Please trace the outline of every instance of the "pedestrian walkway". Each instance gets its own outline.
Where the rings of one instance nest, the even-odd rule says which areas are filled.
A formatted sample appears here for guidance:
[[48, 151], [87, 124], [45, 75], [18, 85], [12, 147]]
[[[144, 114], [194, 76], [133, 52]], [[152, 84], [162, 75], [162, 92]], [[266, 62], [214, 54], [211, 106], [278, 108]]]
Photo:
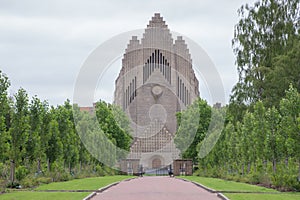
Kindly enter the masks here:
[[128, 181], [124, 181], [115, 186], [108, 189], [101, 193], [98, 193], [92, 200], [184, 200], [220, 200], [216, 193], [211, 193], [201, 188], [190, 182], [183, 181], [175, 178], [167, 177], [141, 177]]

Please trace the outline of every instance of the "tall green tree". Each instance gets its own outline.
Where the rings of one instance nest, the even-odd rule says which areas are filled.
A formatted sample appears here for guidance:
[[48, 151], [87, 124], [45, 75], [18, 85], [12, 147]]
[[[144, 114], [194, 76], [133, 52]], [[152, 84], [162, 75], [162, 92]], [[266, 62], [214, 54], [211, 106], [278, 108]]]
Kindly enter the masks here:
[[254, 136], [253, 134], [254, 146], [256, 151], [256, 155], [257, 159], [262, 162], [266, 162], [265, 153], [264, 155], [265, 146], [266, 134], [267, 130], [266, 115], [265, 117], [266, 111], [262, 101], [258, 101], [254, 106], [254, 113], [253, 111], [254, 121], [253, 128]]
[[[238, 11], [240, 19], [236, 25], [234, 31], [234, 37], [232, 41], [233, 49], [236, 56], [236, 62], [239, 74], [239, 81], [233, 89], [232, 102], [236, 101], [249, 103], [265, 99], [270, 98], [269, 87], [265, 84], [266, 78], [275, 68], [274, 62], [274, 58], [281, 55], [284, 55], [287, 50], [291, 49], [294, 39], [299, 33], [299, 19], [300, 15], [299, 10], [300, 5], [299, 0], [262, 0], [257, 2], [252, 6], [247, 4], [242, 6]], [[278, 100], [281, 98], [274, 97]]]
[[28, 138], [28, 134], [30, 127], [29, 123], [28, 108], [28, 103], [29, 101], [27, 92], [23, 89], [21, 87], [15, 95], [15, 102], [13, 111], [12, 122], [10, 131], [11, 137], [10, 157], [11, 161], [11, 181], [14, 182], [15, 174], [14, 175], [15, 167], [16, 166], [20, 165], [23, 160], [24, 162], [26, 151], [26, 142]]
[[42, 120], [43, 114], [43, 105], [39, 98], [35, 96], [34, 96], [31, 101], [30, 105], [29, 106], [29, 120], [30, 128], [28, 136], [28, 139], [26, 143], [26, 151], [27, 157], [31, 163], [36, 161], [37, 163], [37, 171], [41, 171], [41, 166], [40, 164], [43, 154], [42, 150], [41, 137], [43, 118]]
[[230, 170], [232, 170], [236, 171], [237, 169], [237, 163], [239, 159], [238, 151], [238, 136], [234, 126], [229, 122], [225, 128], [225, 130], [224, 131], [227, 137], [226, 136], [227, 144], [227, 148], [228, 158], [227, 163], [231, 166]]
[[289, 42], [291, 43], [290, 48], [285, 51], [282, 55], [276, 56], [273, 60], [274, 70], [270, 71], [266, 76], [265, 83], [266, 90], [265, 91], [265, 104], [269, 107], [276, 106], [278, 109], [280, 100], [284, 97], [285, 91], [289, 89], [289, 85], [292, 84], [297, 91], [300, 92], [300, 37], [299, 35]]
[[254, 139], [254, 123], [255, 119], [253, 114], [249, 112], [246, 112], [242, 125], [242, 146], [241, 150], [243, 157], [244, 164], [247, 165], [247, 173], [249, 173], [251, 168], [251, 164], [255, 162], [256, 158], [256, 153]]
[[127, 117], [124, 112], [120, 109], [103, 101], [100, 101], [96, 103], [96, 115], [101, 128], [103, 131], [107, 136], [116, 146], [120, 148], [129, 151], [132, 138], [132, 137], [129, 131], [130, 131], [129, 121]]
[[87, 134], [93, 127], [92, 124], [93, 120], [91, 114], [87, 112], [81, 112], [78, 106], [77, 104], [73, 105], [73, 110], [75, 118], [75, 121], [76, 131], [79, 136], [80, 142], [80, 144], [78, 148], [79, 154], [80, 171], [83, 166], [88, 165], [88, 163], [92, 160], [90, 154], [86, 148], [85, 145], [87, 143], [86, 138], [88, 137]]
[[78, 162], [79, 156], [79, 150], [78, 152], [79, 144], [79, 140], [78, 136], [75, 132], [75, 128], [73, 116], [73, 110], [69, 100], [65, 101], [65, 102], [63, 106], [58, 106], [56, 110], [55, 116], [57, 121], [59, 125], [60, 138], [62, 142], [63, 146], [63, 155], [64, 165], [68, 167], [70, 171]]
[[280, 103], [280, 111], [282, 115], [281, 128], [282, 133], [285, 135], [286, 147], [287, 152], [286, 156], [287, 158], [292, 157], [296, 158], [299, 164], [299, 179], [300, 177], [300, 134], [299, 123], [298, 119], [300, 115], [300, 94], [294, 87], [290, 86], [289, 90], [286, 93], [286, 97], [281, 100]]
[[177, 122], [179, 126], [174, 141], [176, 146], [181, 152], [181, 156], [184, 158], [188, 158], [193, 159], [194, 163], [196, 161], [199, 153], [199, 149], [197, 146], [205, 137], [207, 133], [210, 124], [211, 118], [211, 108], [205, 100], [199, 98], [193, 102], [188, 108], [177, 115]]
[[281, 146], [285, 145], [282, 142], [282, 138], [279, 134], [279, 125], [281, 118], [281, 116], [278, 111], [275, 107], [272, 107], [267, 110], [266, 114], [267, 128], [265, 144], [265, 151], [266, 157], [268, 160], [272, 162], [273, 173], [276, 173], [277, 166], [277, 162], [279, 162], [281, 157], [280, 149], [280, 145]]
[[80, 161], [84, 163], [85, 157], [91, 162], [97, 164], [100, 162], [104, 164], [111, 166], [115, 165], [116, 161], [120, 155], [116, 156], [117, 155], [117, 151], [116, 143], [113, 143], [111, 137], [110, 139], [108, 133], [105, 133], [101, 126], [99, 120], [96, 116], [91, 114], [87, 112], [82, 112], [75, 108], [74, 110], [75, 114], [76, 126], [76, 130], [81, 140], [84, 145], [88, 150], [92, 157], [88, 156], [84, 154], [85, 150], [80, 148]]
[[7, 91], [10, 85], [10, 81], [9, 81], [7, 76], [1, 72], [1, 69], [0, 72], [0, 162], [2, 162], [7, 159], [9, 151], [9, 143], [10, 137], [8, 131], [9, 128], [7, 123], [9, 119], [10, 108], [9, 104], [8, 93]]
[[49, 124], [49, 130], [48, 134], [50, 138], [49, 138], [47, 147], [46, 152], [47, 157], [49, 160], [49, 164], [51, 164], [56, 161], [62, 158], [63, 149], [63, 145], [61, 140], [60, 138], [59, 127], [58, 122], [54, 119], [52, 119]]

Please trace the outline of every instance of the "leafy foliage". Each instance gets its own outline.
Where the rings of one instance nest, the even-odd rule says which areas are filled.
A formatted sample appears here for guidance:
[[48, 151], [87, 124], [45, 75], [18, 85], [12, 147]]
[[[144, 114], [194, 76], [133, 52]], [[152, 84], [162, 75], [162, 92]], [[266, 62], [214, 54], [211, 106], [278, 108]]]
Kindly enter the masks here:
[[239, 74], [239, 82], [234, 86], [226, 118], [226, 125], [214, 149], [204, 158], [199, 158], [199, 169], [198, 174], [208, 176], [230, 179], [275, 187], [282, 190], [300, 190], [300, 131], [299, 127], [300, 107], [300, 65], [299, 33], [300, 21], [300, 0], [262, 0], [257, 2], [252, 6], [245, 4], [238, 11], [240, 19], [235, 28], [234, 37], [232, 41], [233, 49], [236, 56], [236, 63]]
[[211, 109], [207, 102], [199, 98], [199, 99], [195, 100], [192, 105], [187, 108], [188, 109], [177, 114], [177, 119], [179, 126], [174, 142], [175, 142], [176, 146], [181, 152], [183, 158], [191, 158], [195, 161], [197, 158], [199, 151], [197, 147], [198, 143], [202, 141], [205, 137], [210, 123], [211, 115]]
[[247, 182], [258, 184], [259, 183], [268, 186], [272, 185], [282, 190], [300, 190], [300, 157], [300, 128], [299, 124], [300, 114], [300, 93], [291, 86], [286, 92], [286, 96], [280, 100], [280, 109], [274, 107], [266, 109], [261, 100], [254, 104], [253, 111], [246, 112], [242, 122], [233, 123], [232, 120], [228, 122], [222, 132], [221, 136], [213, 150], [205, 157], [199, 159], [199, 169], [198, 173], [202, 175], [237, 180], [243, 180]]
[[103, 101], [101, 101], [96, 104], [96, 115], [99, 122], [101, 128], [108, 138], [120, 148], [128, 151], [130, 147], [131, 140], [132, 138], [129, 131], [130, 131], [129, 121], [121, 109], [114, 105], [108, 104]]
[[[77, 177], [105, 175], [115, 174], [114, 170], [103, 166], [97, 159], [98, 157], [89, 153], [77, 133], [76, 125], [74, 121], [73, 113], [77, 112], [82, 119], [79, 123], [85, 123], [85, 126], [80, 126], [82, 132], [90, 137], [100, 137], [100, 142], [104, 138], [104, 134], [119, 147], [128, 150], [131, 140], [129, 122], [124, 113], [117, 108], [102, 101], [98, 103], [97, 112], [100, 111], [99, 120], [93, 119], [89, 113], [81, 112], [77, 106], [72, 107], [68, 99], [65, 103], [56, 107], [49, 107], [48, 101], [42, 101], [36, 96], [29, 99], [27, 92], [21, 88], [13, 97], [9, 97], [7, 91], [10, 83], [6, 75], [0, 71], [0, 167], [0, 180], [10, 181], [9, 185], [14, 186], [21, 182], [27, 186], [34, 186], [40, 183], [43, 178], [47, 180], [56, 181], [68, 180]], [[112, 166], [116, 159], [112, 158], [110, 154], [111, 150], [106, 146], [99, 147], [98, 143], [92, 147], [100, 149], [99, 154], [103, 155], [111, 160]], [[98, 121], [105, 131], [101, 134], [97, 131]], [[114, 118], [113, 111], [117, 114], [118, 118]]]
[[[236, 62], [239, 74], [239, 81], [233, 89], [232, 102], [246, 103], [250, 103], [265, 99], [265, 103], [269, 106], [276, 104], [280, 101], [284, 91], [288, 89], [288, 85], [291, 83], [299, 89], [299, 58], [291, 53], [292, 52], [299, 55], [299, 46], [299, 30], [300, 4], [298, 0], [262, 0], [257, 2], [252, 6], [247, 4], [242, 6], [238, 11], [240, 18], [239, 22], [235, 25], [234, 36], [232, 43], [234, 52], [236, 56]], [[288, 67], [290, 68], [285, 73], [277, 73]], [[291, 74], [292, 71], [297, 72], [298, 74]], [[289, 61], [284, 63], [283, 61]], [[284, 84], [278, 84], [279, 82]]]

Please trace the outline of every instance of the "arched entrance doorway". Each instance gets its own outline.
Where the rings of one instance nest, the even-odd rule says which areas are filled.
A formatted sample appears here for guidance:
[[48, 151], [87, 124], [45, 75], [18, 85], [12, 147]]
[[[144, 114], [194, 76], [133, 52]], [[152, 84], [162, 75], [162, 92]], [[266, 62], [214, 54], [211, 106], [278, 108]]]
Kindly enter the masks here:
[[162, 165], [161, 160], [158, 158], [156, 158], [152, 160], [152, 168], [160, 168]]

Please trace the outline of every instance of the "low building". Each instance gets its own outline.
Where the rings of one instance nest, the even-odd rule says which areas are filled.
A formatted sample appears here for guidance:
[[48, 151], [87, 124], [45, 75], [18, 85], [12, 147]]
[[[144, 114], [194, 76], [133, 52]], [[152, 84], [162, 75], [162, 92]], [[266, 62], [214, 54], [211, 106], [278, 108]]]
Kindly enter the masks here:
[[173, 173], [175, 176], [184, 175], [192, 175], [193, 173], [193, 163], [191, 159], [178, 159], [173, 161]]

